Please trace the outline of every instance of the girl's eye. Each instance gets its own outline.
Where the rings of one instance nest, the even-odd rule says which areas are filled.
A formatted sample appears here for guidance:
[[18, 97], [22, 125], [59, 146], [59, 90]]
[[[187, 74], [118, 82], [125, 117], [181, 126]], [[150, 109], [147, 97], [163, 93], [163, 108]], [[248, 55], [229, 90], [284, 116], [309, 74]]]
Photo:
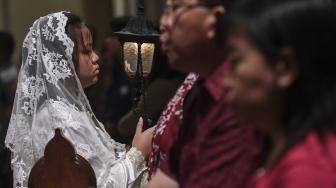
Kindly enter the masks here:
[[84, 52], [82, 53], [89, 55], [92, 53], [92, 50], [86, 49], [82, 51]]

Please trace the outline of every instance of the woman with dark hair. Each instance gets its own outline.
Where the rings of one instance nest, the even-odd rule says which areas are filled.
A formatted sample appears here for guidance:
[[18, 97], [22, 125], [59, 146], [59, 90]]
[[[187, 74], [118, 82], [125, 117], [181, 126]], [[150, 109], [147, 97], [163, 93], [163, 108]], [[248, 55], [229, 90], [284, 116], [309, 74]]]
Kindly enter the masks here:
[[241, 121], [249, 121], [267, 136], [268, 140], [267, 146], [264, 151], [265, 157], [250, 185], [257, 188], [314, 188], [318, 187], [329, 188], [336, 187], [336, 72], [336, 5], [329, 0], [249, 0], [237, 6], [236, 12], [226, 19], [230, 31], [227, 40], [229, 52], [230, 70], [223, 82], [226, 92], [226, 99], [239, 117]]
[[54, 134], [56, 128], [61, 129], [64, 137], [72, 143], [77, 153], [85, 158], [94, 169], [97, 181], [97, 187], [101, 188], [122, 187], [134, 187], [139, 178], [146, 168], [145, 158], [149, 153], [152, 134], [152, 128], [142, 133], [142, 127], [138, 126], [130, 151], [126, 153], [125, 146], [112, 140], [102, 125], [95, 116], [92, 111], [83, 89], [92, 85], [98, 81], [99, 67], [97, 62], [99, 58], [92, 47], [92, 34], [81, 18], [68, 12], [58, 12], [40, 18], [36, 20], [27, 35], [23, 43], [22, 56], [22, 65], [20, 70], [17, 89], [10, 123], [6, 138], [6, 146], [12, 151], [12, 166], [14, 178], [14, 187], [27, 187], [29, 174], [33, 166], [43, 155], [45, 147]]

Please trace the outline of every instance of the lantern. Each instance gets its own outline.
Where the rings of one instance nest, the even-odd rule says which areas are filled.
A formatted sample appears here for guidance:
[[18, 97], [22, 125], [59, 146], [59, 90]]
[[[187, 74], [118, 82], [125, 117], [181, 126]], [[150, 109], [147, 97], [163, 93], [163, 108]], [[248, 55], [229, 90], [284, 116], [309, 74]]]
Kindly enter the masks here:
[[158, 31], [154, 28], [153, 23], [145, 16], [144, 11], [144, 0], [138, 0], [137, 9], [137, 13], [135, 17], [130, 18], [125, 28], [120, 31], [115, 33], [118, 37], [122, 45], [122, 60], [124, 64], [124, 70], [128, 76], [135, 80], [135, 86], [132, 92], [133, 103], [133, 107], [137, 105], [140, 97], [142, 94], [144, 101], [144, 113], [139, 115], [144, 118], [144, 124], [148, 126], [150, 123], [147, 113], [146, 107], [145, 82], [146, 82], [145, 78], [150, 74], [152, 67], [154, 60], [155, 62], [156, 53], [159, 43], [159, 35]]

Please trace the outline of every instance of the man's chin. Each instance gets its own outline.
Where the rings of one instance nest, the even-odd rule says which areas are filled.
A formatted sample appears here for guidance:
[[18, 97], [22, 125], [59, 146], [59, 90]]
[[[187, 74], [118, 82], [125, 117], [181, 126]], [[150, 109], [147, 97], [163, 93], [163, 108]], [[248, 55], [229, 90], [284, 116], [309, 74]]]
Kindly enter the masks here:
[[183, 60], [182, 58], [172, 51], [166, 51], [166, 54], [169, 60], [169, 63], [170, 67], [171, 67], [176, 70], [182, 72], [186, 72], [186, 73], [190, 72], [187, 67], [188, 65], [187, 66], [187, 61]]
[[186, 62], [178, 61], [170, 61], [169, 63], [172, 68], [180, 72], [187, 73], [192, 72], [190, 68], [191, 67], [189, 67], [184, 63]]
[[168, 59], [169, 59], [169, 63], [172, 68], [178, 68], [178, 67], [180, 63], [179, 64], [179, 59], [175, 54], [171, 53], [167, 53]]

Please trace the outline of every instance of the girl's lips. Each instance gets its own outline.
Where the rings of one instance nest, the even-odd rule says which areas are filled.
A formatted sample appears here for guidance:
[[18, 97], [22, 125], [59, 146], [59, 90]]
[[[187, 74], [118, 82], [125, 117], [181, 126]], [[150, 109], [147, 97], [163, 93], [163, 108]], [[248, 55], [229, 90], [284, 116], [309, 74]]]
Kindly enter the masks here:
[[97, 75], [100, 73], [100, 69], [99, 66], [95, 69], [94, 73]]

